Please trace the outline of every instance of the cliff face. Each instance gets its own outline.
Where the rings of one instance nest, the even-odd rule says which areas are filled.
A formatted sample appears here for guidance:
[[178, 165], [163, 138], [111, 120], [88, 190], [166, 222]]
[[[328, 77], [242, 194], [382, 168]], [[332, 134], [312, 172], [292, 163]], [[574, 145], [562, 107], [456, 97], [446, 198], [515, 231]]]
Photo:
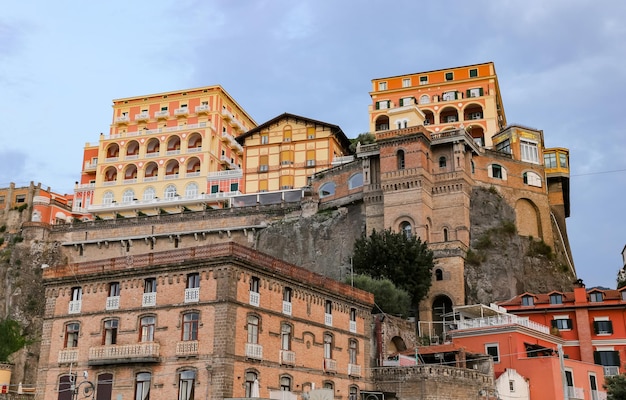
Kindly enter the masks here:
[[465, 264], [466, 304], [481, 303], [488, 304], [495, 301], [504, 300], [525, 292], [544, 293], [554, 290], [572, 290], [572, 282], [576, 279], [564, 257], [562, 249], [553, 249], [537, 239], [518, 235], [515, 228], [515, 212], [494, 189], [475, 188], [472, 193], [470, 204], [470, 226], [471, 246]]

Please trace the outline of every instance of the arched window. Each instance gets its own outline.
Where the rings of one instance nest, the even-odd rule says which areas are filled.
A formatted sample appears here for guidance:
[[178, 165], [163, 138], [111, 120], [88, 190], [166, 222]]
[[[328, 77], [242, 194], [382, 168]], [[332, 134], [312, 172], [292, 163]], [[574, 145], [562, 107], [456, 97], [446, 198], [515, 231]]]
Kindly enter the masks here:
[[252, 344], [258, 344], [259, 326], [259, 318], [254, 315], [249, 315], [247, 318], [247, 343]]
[[447, 165], [447, 160], [445, 156], [441, 156], [440, 158], [439, 156], [439, 167], [441, 168], [445, 168]]
[[291, 377], [287, 376], [284, 376], [280, 377], [280, 390], [283, 391], [291, 391], [292, 383]]
[[357, 400], [358, 396], [358, 387], [356, 386], [350, 386], [349, 389], [349, 395], [348, 400]]
[[398, 150], [397, 153], [397, 168], [398, 170], [402, 170], [405, 169], [405, 154], [403, 150]]
[[108, 191], [104, 193], [103, 198], [103, 205], [108, 205], [112, 204], [114, 200], [114, 196], [113, 192], [109, 191]]
[[164, 198], [167, 199], [173, 199], [177, 193], [175, 185], [168, 185], [165, 189], [164, 194]]
[[287, 350], [287, 351], [291, 350], [291, 342], [292, 330], [291, 325], [287, 324], [288, 323], [283, 323], [281, 326], [281, 350]]
[[132, 202], [135, 198], [135, 195], [134, 190], [130, 189], [128, 189], [123, 192], [122, 201], [122, 203], [128, 203]]
[[443, 279], [443, 271], [440, 269], [436, 269], [435, 272], [436, 281], [442, 281]]
[[541, 177], [536, 173], [531, 171], [529, 171], [523, 173], [523, 183], [530, 186], [541, 187], [542, 185]]
[[423, 94], [425, 95], [420, 96], [419, 100], [419, 104], [426, 104], [430, 103], [430, 99], [428, 95], [427, 94]]
[[73, 348], [77, 347], [78, 343], [80, 328], [80, 324], [76, 322], [72, 322], [65, 325], [65, 339], [64, 348]]
[[353, 339], [349, 339], [349, 349], [348, 347], [349, 354], [349, 364], [356, 365], [358, 364], [357, 361], [358, 344], [357, 340]]
[[147, 372], [139, 373], [136, 376], [135, 395], [135, 399], [140, 400], [150, 400], [151, 373]]
[[185, 189], [185, 197], [190, 198], [196, 197], [198, 193], [198, 186], [197, 184], [192, 182], [187, 185]]
[[412, 236], [412, 227], [410, 223], [406, 221], [403, 221], [400, 225], [400, 229], [403, 234], [407, 237], [405, 238], [411, 238]]
[[72, 388], [73, 384], [72, 382], [76, 380], [76, 374], [70, 375], [63, 375], [59, 377], [58, 390], [58, 400], [72, 400], [73, 394]]
[[446, 228], [443, 229], [444, 242], [447, 242], [448, 240], [448, 229]]
[[103, 374], [98, 374], [97, 379], [97, 388], [96, 386], [97, 394], [97, 400], [111, 400], [113, 380], [113, 374], [109, 373], [101, 373]]
[[254, 372], [250, 371], [246, 373], [245, 384], [245, 398], [259, 397], [258, 389], [259, 391], [258, 382], [258, 375]]
[[499, 179], [506, 180], [506, 171], [501, 165], [497, 164], [490, 164], [488, 168], [489, 176], [495, 179]]
[[324, 345], [324, 358], [328, 359], [332, 359], [333, 339], [332, 335], [328, 333], [325, 333], [323, 337]]
[[178, 400], [194, 400], [194, 389], [196, 376], [196, 372], [193, 370], [181, 370], [179, 373], [179, 393]]
[[363, 173], [359, 172], [351, 176], [348, 181], [348, 185], [349, 189], [352, 189], [363, 186]]
[[154, 200], [156, 196], [156, 192], [154, 188], [153, 187], [149, 187], [145, 189], [143, 195], [143, 200], [145, 201], [149, 201]]
[[145, 316], [140, 319], [140, 324], [141, 328], [140, 333], [140, 342], [150, 342], [154, 341], [154, 336], [156, 320], [155, 316]]
[[117, 344], [117, 337], [119, 321], [118, 319], [110, 319], [104, 321], [103, 332], [103, 338], [102, 345], [113, 345]]
[[333, 391], [334, 393], [334, 383], [331, 381], [324, 381], [323, 384], [323, 388], [325, 389], [329, 389]]
[[320, 187], [319, 194], [320, 198], [331, 196], [335, 194], [335, 183], [333, 182], [327, 182]]

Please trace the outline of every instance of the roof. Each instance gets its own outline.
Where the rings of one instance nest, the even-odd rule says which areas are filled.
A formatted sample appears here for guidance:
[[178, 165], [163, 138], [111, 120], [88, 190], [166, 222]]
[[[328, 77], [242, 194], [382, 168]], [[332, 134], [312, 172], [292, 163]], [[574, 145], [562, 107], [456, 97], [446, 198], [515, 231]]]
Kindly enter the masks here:
[[237, 141], [243, 146], [245, 139], [285, 119], [293, 119], [302, 121], [306, 123], [323, 126], [329, 128], [334, 136], [335, 136], [345, 150], [349, 152], [350, 141], [340, 127], [336, 125], [289, 113], [285, 112], [252, 129], [249, 130], [236, 138]]
[[[417, 72], [398, 75], [384, 77], [376, 78], [372, 79], [372, 81], [376, 81], [382, 79], [387, 79], [400, 77], [410, 75], [426, 74], [435, 72], [444, 71], [457, 70], [455, 69], [467, 68], [485, 65], [494, 64], [493, 61], [488, 61], [488, 62], [459, 66], [448, 68], [444, 68], [426, 71], [421, 71]], [[495, 74], [495, 66], [494, 68], [494, 76]]]
[[[534, 307], [545, 305], [553, 307], [556, 306], [561, 306], [574, 305], [575, 301], [574, 291], [567, 292], [551, 291], [551, 292], [543, 294], [524, 293], [516, 296], [506, 301], [498, 302], [498, 305], [503, 307], [512, 306], [522, 306], [522, 297], [529, 296], [533, 296], [534, 298]], [[626, 287], [619, 290], [609, 289], [604, 289], [595, 287], [586, 290], [586, 294], [597, 292], [603, 293], [603, 302], [592, 303], [588, 302], [583, 304], [587, 304], [608, 305], [604, 302], [613, 300], [618, 301], [622, 301], [622, 291], [626, 290]], [[562, 295], [562, 304], [550, 304], [550, 295], [558, 294]], [[524, 306], [524, 308], [532, 309], [533, 306]]]

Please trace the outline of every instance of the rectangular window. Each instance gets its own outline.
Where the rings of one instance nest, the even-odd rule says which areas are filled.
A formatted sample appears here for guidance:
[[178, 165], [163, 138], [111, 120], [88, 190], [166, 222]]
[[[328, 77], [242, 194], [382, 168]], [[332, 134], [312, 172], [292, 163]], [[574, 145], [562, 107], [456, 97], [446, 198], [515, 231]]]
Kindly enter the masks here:
[[562, 297], [562, 295], [560, 294], [553, 294], [551, 295], [550, 296], [550, 304], [563, 304]]
[[471, 98], [483, 96], [483, 89], [481, 88], [475, 88], [467, 90], [466, 95], [466, 97]]
[[410, 87], [411, 85], [411, 79], [409, 78], [403, 78], [402, 83], [402, 87]]
[[114, 319], [115, 320], [108, 320], [104, 322], [104, 330], [103, 345], [115, 345], [117, 342], [118, 320]]
[[258, 337], [259, 321], [258, 317], [250, 315], [249, 314], [247, 321], [247, 343], [254, 344], [258, 344]]
[[444, 92], [442, 95], [442, 100], [445, 101], [449, 101], [457, 99], [457, 91], [447, 91], [449, 92]]
[[315, 127], [307, 127], [307, 139], [315, 139], [316, 135], [316, 132]]
[[419, 81], [420, 85], [424, 85], [428, 84], [428, 76], [420, 76]]
[[471, 69], [470, 68], [469, 73], [470, 78], [477, 77], [478, 77], [478, 70], [476, 69]]
[[80, 327], [80, 323], [71, 323], [66, 325], [65, 336], [65, 348], [73, 348], [77, 347]]
[[522, 161], [534, 163], [539, 164], [538, 147], [537, 143], [531, 142], [525, 140], [521, 140], [520, 143], [521, 153], [521, 157]]
[[285, 130], [283, 133], [283, 141], [286, 142], [291, 142], [292, 140], [292, 132], [289, 128], [289, 130]]
[[0, 196], [0, 204], [4, 204], [5, 200], [5, 196]]
[[141, 328], [140, 335], [140, 342], [153, 342], [154, 338], [155, 325], [156, 321], [155, 317], [149, 316], [141, 318], [140, 323]]
[[549, 154], [544, 154], [544, 164], [546, 168], [557, 168], [556, 155], [555, 153], [547, 153]]
[[186, 288], [188, 289], [195, 288], [199, 288], [200, 274], [198, 273], [192, 273], [187, 275], [187, 283]]
[[400, 101], [400, 106], [407, 106], [415, 104], [415, 101], [413, 97], [408, 97], [404, 98], [401, 98]]
[[495, 363], [499, 363], [499, 346], [496, 342], [496, 344], [485, 344], [485, 351], [488, 355], [492, 356], [494, 364]]
[[509, 388], [510, 392], [514, 392], [515, 391], [515, 387], [514, 383], [516, 383], [512, 380], [509, 380]]
[[268, 180], [260, 180], [259, 183], [259, 192], [267, 192], [268, 190]]
[[307, 150], [306, 157], [306, 165], [307, 167], [311, 166], [315, 166], [315, 150]]
[[589, 295], [590, 297], [590, 302], [601, 302], [603, 301], [603, 297], [601, 292], [594, 292]]
[[384, 90], [387, 90], [387, 82], [379, 82], [378, 85], [378, 90], [380, 91]]
[[219, 185], [215, 184], [213, 185], [211, 185], [211, 193], [218, 193], [219, 191]]
[[156, 287], [157, 281], [156, 283], [156, 278], [146, 278], [144, 282], [144, 293], [152, 293], [156, 292]]
[[17, 202], [15, 203], [25, 203], [26, 199], [26, 195], [16, 195], [15, 201]]
[[269, 169], [269, 164], [268, 166], [269, 160], [269, 156], [267, 155], [261, 155], [259, 159], [259, 172], [267, 172]]
[[183, 324], [182, 341], [193, 341], [198, 340], [198, 332], [199, 314], [196, 312], [193, 312], [184, 314], [183, 319]]
[[559, 153], [559, 166], [562, 168], [568, 168], [568, 166], [567, 155], [565, 154]]
[[231, 183], [230, 186], [230, 190], [231, 192], [235, 192], [238, 191], [238, 185], [240, 184], [236, 183]]
[[385, 100], [381, 101], [377, 101], [376, 104], [376, 109], [386, 109], [390, 108], [390, 101], [388, 100]]
[[452, 81], [453, 79], [453, 72], [448, 72], [446, 73], [445, 74], [445, 80], [448, 81]]
[[192, 370], [185, 370], [180, 372], [179, 381], [179, 391], [178, 400], [194, 400], [195, 396], [195, 379], [196, 373]]
[[594, 328], [594, 332], [598, 335], [608, 335], [613, 333], [612, 322], [613, 321], [607, 320], [596, 320], [593, 324]]
[[621, 365], [620, 361], [619, 352], [610, 350], [612, 351], [594, 351], [594, 360], [595, 364], [599, 365], [608, 366], [619, 366]]
[[571, 330], [573, 326], [572, 321], [571, 319], [567, 318], [562, 318], [556, 319], [556, 318], [550, 322], [553, 328], [556, 328], [560, 330]]
[[266, 134], [261, 134], [261, 144], [268, 144], [269, 142], [269, 134], [265, 133]]
[[525, 306], [533, 306], [534, 304], [534, 298], [531, 296], [526, 296], [522, 297], [522, 305]]

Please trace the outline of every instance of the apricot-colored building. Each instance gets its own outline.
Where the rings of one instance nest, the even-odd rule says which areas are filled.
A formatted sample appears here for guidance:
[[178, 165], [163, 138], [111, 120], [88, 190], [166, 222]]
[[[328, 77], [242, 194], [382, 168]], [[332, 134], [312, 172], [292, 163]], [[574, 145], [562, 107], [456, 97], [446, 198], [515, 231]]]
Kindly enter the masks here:
[[206, 206], [218, 207], [229, 195], [242, 192], [243, 178], [243, 149], [234, 138], [256, 126], [255, 122], [231, 96], [219, 85], [113, 100], [113, 121], [108, 135], [101, 134], [98, 144], [87, 143], [84, 152], [81, 180], [76, 183], [74, 209], [106, 218], [118, 216], [133, 216], [141, 213], [152, 215], [164, 212], [179, 212], [183, 210], [196, 210]]
[[371, 132], [415, 126], [419, 113], [424, 120], [423, 124], [435, 133], [450, 129], [465, 128], [480, 145], [488, 148], [492, 147], [491, 137], [507, 125], [498, 82], [493, 62], [373, 79], [371, 92], [372, 104], [369, 108], [369, 120]]
[[[508, 386], [509, 391], [498, 393], [501, 399], [516, 399], [528, 391], [532, 400], [575, 399], [595, 400], [601, 398], [606, 398], [606, 393], [602, 391], [604, 380], [604, 370], [592, 362], [575, 360], [558, 355], [567, 340], [551, 334], [547, 326], [509, 314], [498, 308], [478, 305], [459, 307], [454, 310], [457, 315], [473, 315], [469, 318], [462, 317], [452, 321], [456, 328], [448, 333], [455, 345], [463, 348], [470, 352], [487, 354], [492, 357], [495, 376], [499, 378], [513, 370], [525, 378], [529, 388], [520, 387], [517, 379], [511, 379]], [[500, 391], [503, 385], [498, 385]]]
[[586, 289], [580, 279], [575, 285], [573, 292], [561, 292], [555, 291], [544, 294], [525, 293], [499, 304], [513, 314], [528, 318], [532, 321], [549, 326], [564, 340], [564, 352], [571, 359], [604, 365], [604, 374], [610, 376], [626, 372], [623, 362], [626, 358], [626, 319], [624, 311], [626, 307], [626, 287], [619, 290]]
[[309, 177], [315, 173], [332, 167], [333, 163], [340, 163], [344, 161], [342, 157], [346, 156], [349, 152], [350, 141], [338, 126], [291, 114], [284, 113], [237, 137], [238, 142], [242, 144], [245, 152], [245, 193], [273, 191], [301, 188], [308, 185]]
[[63, 224], [71, 222], [76, 217], [72, 212], [72, 207], [73, 195], [55, 193], [49, 188], [43, 189], [41, 183], [35, 185], [32, 181], [29, 186], [19, 187], [12, 183], [6, 188], [0, 188], [0, 212], [14, 209], [28, 214], [28, 217], [24, 218], [24, 222], [42, 223], [48, 225]]
[[89, 380], [95, 384], [96, 398], [100, 400], [150, 398], [192, 400], [255, 397], [293, 400], [317, 387], [327, 389], [335, 399], [354, 399], [361, 390], [370, 390], [370, 311], [374, 304], [373, 295], [263, 254], [233, 242], [154, 253], [132, 258], [124, 257], [46, 268], [43, 273], [47, 299], [41, 351], [38, 390], [46, 400], [71, 399], [69, 376], [78, 372], [78, 383], [83, 382], [82, 371], [87, 371]]

